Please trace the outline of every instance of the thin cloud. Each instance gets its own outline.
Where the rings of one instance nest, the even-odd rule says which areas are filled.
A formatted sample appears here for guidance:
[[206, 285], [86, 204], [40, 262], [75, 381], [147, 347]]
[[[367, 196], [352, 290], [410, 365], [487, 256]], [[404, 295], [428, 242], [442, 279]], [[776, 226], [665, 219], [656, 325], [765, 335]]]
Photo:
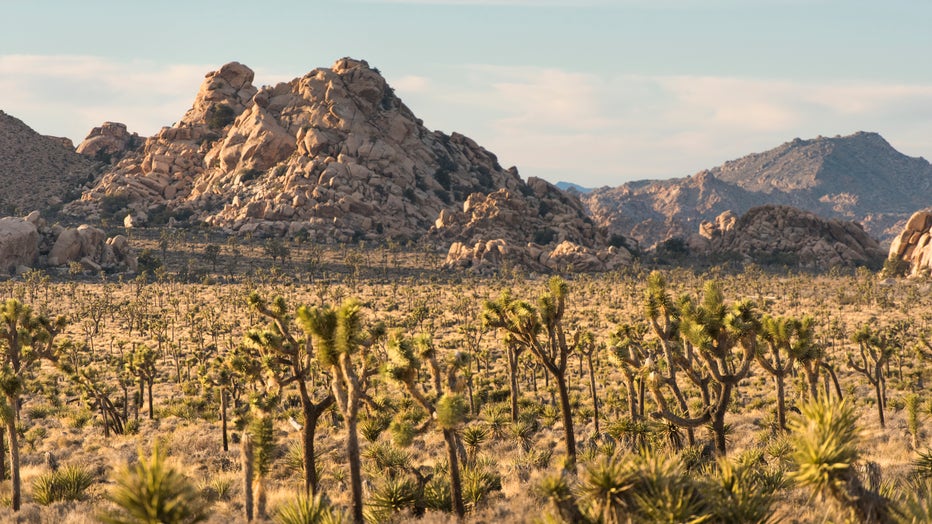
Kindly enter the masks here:
[[[476, 65], [461, 69], [456, 79], [418, 96], [440, 100], [426, 107], [461, 107], [467, 129], [457, 128], [497, 154], [504, 163], [518, 165], [524, 175], [537, 175], [552, 179], [569, 178], [593, 185], [616, 185], [631, 179], [687, 175], [748, 153], [772, 148], [794, 137], [845, 134], [860, 130], [876, 130], [908, 154], [917, 154], [932, 129], [932, 85], [865, 83], [802, 82], [789, 80], [702, 76], [600, 75], [544, 68]], [[434, 115], [423, 115], [429, 126]], [[451, 116], [437, 115], [437, 121]]]

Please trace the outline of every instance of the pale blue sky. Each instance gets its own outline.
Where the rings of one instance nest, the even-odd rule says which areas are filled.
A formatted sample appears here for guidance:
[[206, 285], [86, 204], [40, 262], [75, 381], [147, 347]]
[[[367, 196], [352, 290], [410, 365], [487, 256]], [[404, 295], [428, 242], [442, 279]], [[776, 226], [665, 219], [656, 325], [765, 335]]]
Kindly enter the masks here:
[[915, 0], [482, 0], [218, 1], [0, 0], [0, 107], [41, 132], [79, 140], [103, 120], [121, 121], [144, 136], [176, 121], [189, 106], [205, 73], [236, 59], [256, 70], [257, 85], [291, 79], [346, 55], [365, 59], [383, 73], [409, 107], [432, 129], [462, 132], [498, 155], [503, 166], [517, 165], [522, 175], [572, 181], [585, 185], [617, 185], [632, 179], [684, 176], [751, 152], [765, 150], [797, 137], [831, 136], [863, 130], [880, 132], [897, 148], [911, 156], [932, 155], [932, 68], [927, 67], [932, 46], [932, 2]]

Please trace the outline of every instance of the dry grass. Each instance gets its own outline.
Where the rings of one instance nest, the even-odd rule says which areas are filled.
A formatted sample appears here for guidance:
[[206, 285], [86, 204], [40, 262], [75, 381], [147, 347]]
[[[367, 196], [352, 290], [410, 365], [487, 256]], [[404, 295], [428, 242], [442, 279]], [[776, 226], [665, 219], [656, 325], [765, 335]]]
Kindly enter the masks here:
[[[23, 448], [24, 507], [17, 516], [0, 507], [0, 522], [95, 522], [94, 514], [109, 507], [105, 498], [114, 472], [160, 439], [182, 470], [205, 494], [211, 522], [242, 522], [243, 507], [238, 445], [222, 452], [218, 405], [205, 397], [195, 371], [181, 361], [182, 384], [170, 348], [186, 358], [213, 344], [221, 355], [241, 343], [245, 331], [262, 323], [246, 306], [245, 296], [255, 289], [264, 297], [283, 295], [290, 305], [334, 303], [352, 295], [362, 300], [367, 318], [414, 333], [428, 330], [443, 350], [468, 350], [463, 327], [478, 326], [481, 304], [509, 286], [517, 297], [533, 299], [545, 285], [544, 277], [514, 273], [485, 279], [435, 270], [440, 253], [390, 247], [320, 247], [294, 244], [287, 262], [270, 264], [258, 243], [238, 243], [236, 250], [222, 239], [191, 236], [171, 242], [164, 255], [167, 270], [150, 282], [61, 276], [47, 282], [0, 282], [0, 296], [18, 298], [48, 313], [68, 315], [70, 323], [64, 338], [87, 345], [81, 357], [102, 362], [141, 344], [163, 347], [155, 390], [156, 420], [149, 420], [144, 406], [140, 411], [138, 433], [105, 437], [98, 412], [90, 407], [81, 391], [53, 366], [44, 362], [33, 382], [44, 386], [24, 396], [23, 434], [41, 428]], [[714, 270], [703, 273], [671, 269], [666, 278], [675, 292], [697, 293], [706, 279], [719, 278], [728, 301], [751, 297], [773, 315], [813, 314], [846, 394], [859, 409], [863, 458], [878, 463], [886, 479], [904, 478], [914, 457], [904, 409], [887, 406], [887, 428], [879, 429], [871, 387], [843, 364], [845, 352], [852, 349], [846, 337], [863, 321], [884, 325], [906, 319], [913, 321], [910, 346], [932, 327], [932, 309], [926, 282], [900, 282], [882, 287], [869, 275], [771, 275], [754, 270], [736, 275]], [[540, 424], [530, 437], [532, 451], [553, 450], [548, 466], [537, 469], [508, 431], [483, 443], [479, 452], [495, 464], [503, 487], [467, 516], [470, 522], [520, 522], [536, 520], [544, 503], [533, 495], [533, 487], [545, 473], [556, 471], [561, 461], [563, 429], [544, 374], [537, 368], [535, 393], [530, 368], [522, 368], [523, 411]], [[641, 299], [646, 282], [643, 270], [624, 273], [570, 276], [567, 325], [588, 328], [603, 343], [616, 323], [642, 320]], [[774, 401], [772, 380], [757, 367], [742, 384], [728, 417], [730, 455], [767, 445]], [[92, 468], [98, 476], [83, 502], [39, 506], [31, 502], [31, 480], [46, 471], [43, 458], [50, 451], [60, 464], [73, 463]], [[348, 507], [348, 466], [343, 455], [343, 424], [328, 413], [322, 418], [317, 435], [321, 484], [335, 506]], [[301, 486], [301, 472], [286, 464], [288, 445], [300, 437], [286, 419], [297, 414], [293, 407], [276, 410], [276, 438], [281, 452], [267, 480], [268, 507], [272, 511]], [[507, 408], [508, 379], [497, 334], [486, 333], [479, 347], [480, 371], [472, 370], [479, 411], [494, 398]], [[601, 351], [596, 358], [602, 425], [625, 417], [623, 375]], [[580, 449], [589, 444], [594, 432], [585, 367], [571, 356], [568, 373], [576, 409], [576, 428]], [[821, 522], [825, 512], [803, 491], [792, 487], [780, 492], [776, 513], [780, 522]], [[428, 429], [407, 448], [412, 466], [428, 470], [446, 461], [441, 433]], [[888, 393], [892, 405], [911, 391], [916, 373], [928, 375], [927, 363], [908, 356], [903, 381], [898, 380], [896, 366], [891, 366]], [[209, 242], [223, 245], [216, 272], [199, 255]], [[389, 384], [376, 377], [370, 392], [400, 401], [401, 395]], [[788, 407], [798, 403], [804, 388], [802, 380], [787, 379]], [[108, 369], [112, 401], [123, 404], [115, 366]], [[161, 258], [159, 239], [151, 234], [135, 240]], [[421, 522], [454, 522], [448, 513], [427, 511]], [[96, 334], [90, 320], [94, 303], [104, 308]], [[367, 496], [379, 478], [364, 466]], [[0, 485], [0, 502], [9, 498], [9, 481]], [[205, 402], [184, 412], [184, 402], [201, 398]], [[212, 485], [227, 486], [222, 497], [214, 497]], [[932, 444], [928, 432], [920, 436], [920, 447]], [[385, 430], [378, 442], [391, 441], [391, 431]], [[707, 439], [706, 430], [698, 429], [698, 438]], [[164, 319], [161, 329], [151, 320]], [[180, 272], [191, 282], [178, 281]]]

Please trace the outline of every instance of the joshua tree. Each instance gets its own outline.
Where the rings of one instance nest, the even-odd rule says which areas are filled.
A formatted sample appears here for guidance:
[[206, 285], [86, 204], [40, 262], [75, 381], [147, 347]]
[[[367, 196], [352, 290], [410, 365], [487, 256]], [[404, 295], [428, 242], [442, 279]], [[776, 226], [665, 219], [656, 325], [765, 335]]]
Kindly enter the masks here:
[[300, 340], [292, 334], [291, 320], [286, 302], [282, 297], [277, 297], [270, 305], [256, 293], [252, 293], [249, 298], [250, 306], [270, 320], [271, 324], [267, 329], [260, 331], [252, 330], [246, 336], [259, 350], [263, 357], [262, 362], [274, 376], [280, 388], [293, 383], [298, 387], [304, 419], [302, 434], [304, 456], [305, 492], [316, 491], [318, 482], [314, 450], [314, 439], [319, 417], [335, 400], [332, 392], [315, 399], [308, 383], [312, 379], [313, 365], [313, 349], [310, 335]]
[[620, 367], [625, 378], [630, 421], [638, 421], [644, 416], [644, 406], [645, 386], [643, 372], [648, 352], [644, 338], [647, 332], [647, 327], [643, 324], [620, 324], [611, 335], [611, 357]]
[[516, 342], [530, 351], [541, 363], [554, 380], [558, 390], [564, 428], [567, 459], [566, 466], [568, 470], [575, 471], [576, 451], [574, 428], [567, 381], [567, 363], [573, 347], [567, 343], [563, 320], [568, 289], [565, 281], [558, 277], [552, 277], [548, 283], [548, 290], [539, 297], [537, 308], [525, 301], [514, 299], [506, 289], [496, 301], [486, 301], [484, 305], [483, 317], [486, 327], [501, 329], [511, 334]]
[[7, 299], [0, 312], [0, 389], [3, 395], [3, 401], [0, 405], [0, 416], [7, 432], [10, 456], [10, 469], [12, 484], [12, 507], [14, 511], [20, 510], [21, 498], [20, 464], [17, 425], [19, 418], [20, 398], [26, 387], [27, 371], [41, 359], [55, 360], [53, 345], [54, 338], [64, 327], [66, 323], [64, 317], [59, 317], [54, 321], [34, 313], [30, 307], [24, 305], [15, 299]]
[[765, 316], [761, 323], [762, 330], [761, 337], [766, 344], [761, 346], [756, 356], [758, 362], [764, 370], [775, 378], [777, 398], [777, 425], [780, 430], [786, 430], [785, 385], [785, 379], [792, 371], [796, 361], [800, 356], [806, 359], [812, 350], [813, 342], [813, 322], [812, 317], [807, 316], [801, 319]]
[[875, 390], [879, 420], [881, 428], [885, 427], [884, 409], [886, 400], [886, 380], [883, 369], [895, 351], [897, 342], [886, 330], [873, 331], [869, 324], [863, 324], [852, 336], [852, 340], [858, 344], [859, 352], [857, 362], [851, 354], [847, 354], [848, 365], [854, 370], [866, 377]]
[[156, 353], [145, 344], [140, 347], [134, 349], [127, 354], [126, 369], [137, 378], [139, 385], [139, 402], [141, 406], [145, 386], [147, 388], [148, 408], [148, 415], [150, 419], [154, 419], [153, 388], [155, 380], [157, 376], [157, 366], [156, 368], [157, 357]]
[[330, 372], [333, 397], [343, 416], [346, 432], [346, 454], [350, 467], [353, 520], [358, 524], [363, 522], [362, 482], [360, 462], [360, 452], [357, 427], [359, 409], [366, 389], [369, 376], [378, 368], [369, 358], [367, 349], [371, 341], [363, 333], [359, 303], [351, 299], [338, 308], [327, 307], [315, 308], [300, 307], [297, 312], [298, 321], [304, 330], [314, 341], [317, 361]]
[[[674, 309], [654, 308], [650, 301], [656, 297], [659, 304], [671, 304], [661, 281], [652, 274], [649, 295], [648, 311], [656, 313], [650, 319], [654, 324], [662, 311], [679, 322], [671, 323], [675, 330], [662, 330], [667, 368], [680, 370], [698, 389], [703, 408], [698, 415], [690, 416], [684, 405], [686, 400], [678, 386], [674, 370], [663, 378], [655, 369], [651, 371], [650, 389], [659, 409], [654, 415], [682, 427], [693, 428], [709, 422], [714, 436], [716, 451], [723, 456], [726, 452], [726, 431], [725, 418], [732, 396], [740, 381], [747, 376], [758, 347], [758, 335], [760, 328], [760, 318], [753, 304], [747, 301], [727, 305], [717, 283], [707, 282], [704, 288], [701, 302], [697, 304], [688, 296], [681, 297]], [[664, 386], [672, 391], [684, 413], [678, 414], [671, 411], [663, 391]]]
[[[593, 355], [599, 346], [596, 345], [593, 334], [589, 331], [579, 331], [574, 336], [574, 346], [579, 353], [585, 357], [587, 363], [590, 392], [590, 396], [593, 403], [593, 412], [594, 428], [596, 436], [600, 434], [599, 417], [599, 402], [597, 394], [594, 368], [593, 361]], [[604, 348], [604, 344], [600, 347]]]
[[[461, 518], [465, 513], [459, 463], [459, 441], [456, 431], [466, 420], [469, 409], [468, 403], [461, 393], [463, 386], [456, 373], [470, 364], [468, 354], [456, 352], [442, 368], [435, 348], [429, 336], [421, 335], [413, 339], [404, 337], [396, 332], [390, 336], [388, 347], [388, 361], [385, 367], [386, 374], [392, 379], [402, 385], [411, 396], [430, 416], [427, 423], [435, 420], [442, 431], [447, 449], [450, 475], [451, 495], [454, 511]], [[428, 366], [432, 379], [432, 394], [418, 384], [417, 378], [425, 362]]]

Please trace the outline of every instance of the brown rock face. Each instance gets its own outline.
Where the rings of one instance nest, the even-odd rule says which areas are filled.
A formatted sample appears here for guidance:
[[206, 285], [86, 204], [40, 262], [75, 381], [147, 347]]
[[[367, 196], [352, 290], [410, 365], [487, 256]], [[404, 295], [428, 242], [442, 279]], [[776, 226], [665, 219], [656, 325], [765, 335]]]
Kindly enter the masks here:
[[38, 255], [38, 232], [35, 225], [25, 219], [13, 217], [0, 218], [0, 272], [9, 273], [19, 266], [32, 266], [35, 262]]
[[932, 212], [926, 211], [918, 211], [913, 214], [906, 223], [904, 230], [892, 240], [888, 255], [889, 259], [899, 259], [909, 264], [908, 276], [929, 276], [932, 272]]
[[812, 213], [787, 206], [762, 206], [752, 209], [736, 220], [731, 212], [720, 215], [715, 222], [704, 223], [698, 235], [689, 241], [690, 248], [707, 256], [730, 254], [761, 264], [773, 264], [788, 265], [811, 269], [827, 269], [838, 266], [859, 266], [880, 267], [884, 258], [884, 253], [877, 242], [867, 234], [858, 223], [821, 218]]

